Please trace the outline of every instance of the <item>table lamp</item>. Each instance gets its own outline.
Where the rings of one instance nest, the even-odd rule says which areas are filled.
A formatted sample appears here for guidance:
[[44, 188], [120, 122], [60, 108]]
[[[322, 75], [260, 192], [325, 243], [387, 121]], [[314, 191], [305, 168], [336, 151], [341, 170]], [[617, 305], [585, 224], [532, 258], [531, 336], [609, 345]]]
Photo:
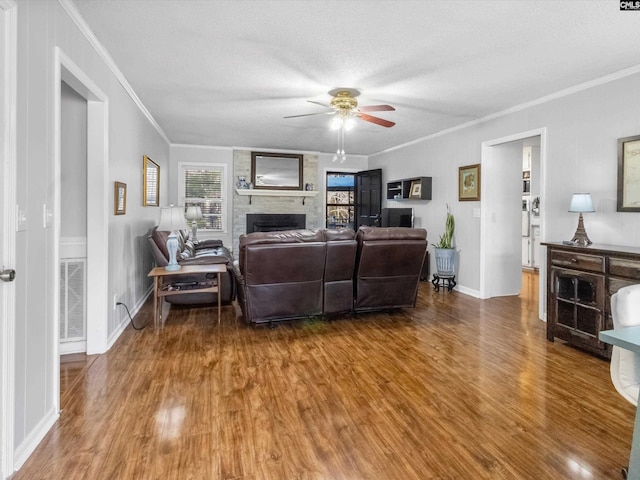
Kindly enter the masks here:
[[169, 262], [165, 269], [169, 271], [175, 271], [181, 268], [176, 259], [179, 246], [178, 238], [174, 231], [181, 229], [186, 229], [187, 227], [183, 213], [183, 208], [171, 205], [168, 207], [162, 207], [160, 222], [157, 228], [160, 231], [167, 231], [171, 232], [167, 240], [167, 249], [169, 253]]
[[192, 233], [192, 240], [194, 243], [198, 241], [196, 236], [197, 230], [197, 221], [203, 218], [202, 210], [200, 206], [188, 206], [186, 212], [186, 216], [185, 214], [186, 219], [191, 221]]
[[591, 240], [588, 237], [584, 226], [582, 213], [587, 212], [595, 212], [590, 193], [574, 193], [572, 197], [569, 209], [569, 212], [579, 212], [579, 220], [577, 229], [571, 241], [575, 243], [576, 245], [585, 246], [592, 244]]

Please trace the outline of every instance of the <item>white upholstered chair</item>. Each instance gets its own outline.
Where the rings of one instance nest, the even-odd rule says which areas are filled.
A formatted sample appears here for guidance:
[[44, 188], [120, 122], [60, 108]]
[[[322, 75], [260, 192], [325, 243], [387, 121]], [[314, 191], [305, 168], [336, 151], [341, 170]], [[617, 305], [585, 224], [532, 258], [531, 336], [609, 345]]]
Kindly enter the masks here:
[[[611, 359], [610, 370], [612, 381], [618, 393], [633, 405], [637, 406], [640, 387], [640, 355], [617, 346], [613, 346]], [[620, 329], [640, 325], [640, 285], [633, 285], [622, 288], [611, 297], [611, 309], [614, 329]], [[622, 469], [623, 475], [626, 479], [626, 469]]]

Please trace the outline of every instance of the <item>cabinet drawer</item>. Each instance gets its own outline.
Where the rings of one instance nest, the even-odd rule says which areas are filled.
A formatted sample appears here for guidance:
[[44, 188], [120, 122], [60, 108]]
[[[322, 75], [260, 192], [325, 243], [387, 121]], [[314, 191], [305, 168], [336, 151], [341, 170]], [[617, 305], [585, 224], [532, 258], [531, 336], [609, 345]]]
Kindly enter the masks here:
[[610, 258], [609, 265], [609, 273], [612, 275], [624, 277], [632, 279], [636, 279], [639, 281], [633, 283], [640, 283], [640, 261], [631, 260], [618, 258]]
[[590, 255], [586, 254], [552, 250], [551, 255], [551, 265], [565, 267], [582, 270], [598, 272], [604, 272], [604, 256]]

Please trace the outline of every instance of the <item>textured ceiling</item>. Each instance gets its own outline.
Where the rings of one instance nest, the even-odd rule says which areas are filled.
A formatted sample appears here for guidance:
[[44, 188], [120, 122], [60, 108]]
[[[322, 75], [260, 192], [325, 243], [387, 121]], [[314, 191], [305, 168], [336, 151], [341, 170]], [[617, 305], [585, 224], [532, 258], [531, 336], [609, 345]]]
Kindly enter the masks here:
[[336, 150], [338, 136], [327, 128], [330, 117], [322, 115], [288, 119], [284, 116], [324, 111], [306, 100], [329, 102], [328, 91], [342, 86], [360, 89], [359, 105], [388, 103], [398, 110], [374, 114], [397, 123], [389, 129], [361, 121], [346, 137], [346, 152], [352, 154], [372, 154], [556, 92], [640, 63], [640, 12], [620, 12], [617, 0], [563, 1], [465, 1], [304, 0], [292, 1], [246, 0], [74, 0], [75, 5], [172, 143], [331, 152]]

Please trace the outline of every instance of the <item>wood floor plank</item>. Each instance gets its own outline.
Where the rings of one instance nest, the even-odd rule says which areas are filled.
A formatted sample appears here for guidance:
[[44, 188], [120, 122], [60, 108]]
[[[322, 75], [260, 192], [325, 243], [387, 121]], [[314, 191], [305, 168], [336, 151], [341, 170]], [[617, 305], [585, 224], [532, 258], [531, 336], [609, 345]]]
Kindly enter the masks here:
[[[429, 282], [421, 284], [416, 309], [355, 315], [327, 320], [313, 319], [256, 328], [245, 325], [234, 306], [225, 307], [220, 325], [216, 322], [216, 308], [171, 308], [162, 331], [127, 329], [109, 352], [78, 364], [65, 378], [64, 408], [59, 420], [13, 479], [203, 479], [224, 480], [337, 479], [433, 480], [474, 479], [620, 479], [620, 467], [627, 464], [635, 410], [616, 393], [610, 381], [608, 363], [559, 342], [547, 342], [544, 323], [537, 319], [537, 276], [527, 272], [521, 296], [481, 300], [455, 292], [435, 292]], [[137, 316], [136, 325], [144, 324], [152, 315], [150, 302]]]

